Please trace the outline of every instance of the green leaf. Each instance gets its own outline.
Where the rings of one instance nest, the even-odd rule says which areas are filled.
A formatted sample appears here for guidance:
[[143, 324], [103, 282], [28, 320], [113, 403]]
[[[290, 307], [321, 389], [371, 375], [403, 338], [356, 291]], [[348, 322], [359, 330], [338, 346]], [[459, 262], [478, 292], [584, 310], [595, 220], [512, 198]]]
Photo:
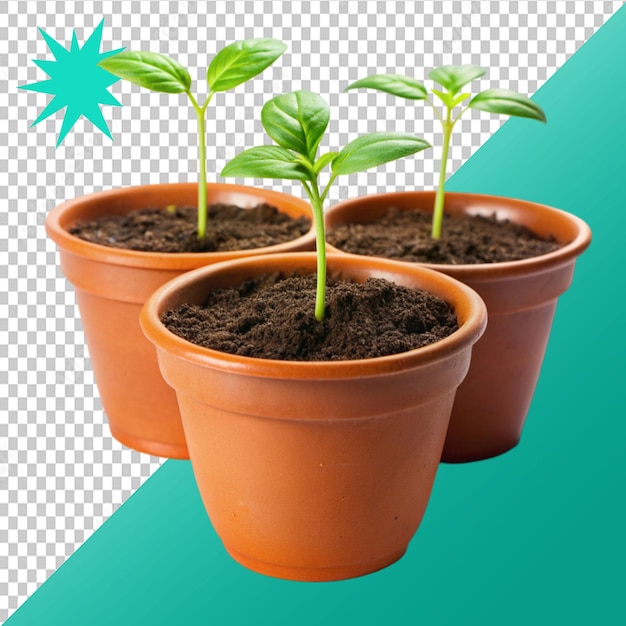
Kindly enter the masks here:
[[265, 38], [263, 39], [250, 39], [233, 43], [223, 48], [213, 59], [207, 71], [207, 78], [210, 90], [214, 92], [220, 92], [228, 90], [237, 86], [258, 75], [278, 59], [287, 48], [285, 44], [275, 39]]
[[436, 89], [432, 89], [432, 92], [442, 101], [445, 106], [449, 108], [453, 108], [452, 104], [453, 98], [450, 94]]
[[326, 102], [320, 96], [308, 91], [297, 91], [278, 96], [268, 101], [264, 106], [261, 113], [262, 124], [270, 137], [279, 145], [294, 151], [306, 157], [312, 164], [315, 160], [317, 149], [329, 123], [330, 111]]
[[453, 65], [446, 65], [431, 70], [428, 77], [443, 86], [454, 96], [463, 86], [472, 81], [485, 75], [485, 70], [477, 66], [471, 65], [463, 65], [459, 66]]
[[243, 151], [226, 164], [221, 173], [222, 177], [259, 178], [268, 178], [302, 180], [309, 180], [311, 174], [303, 164], [298, 161], [298, 157], [286, 149], [276, 146], [260, 146]]
[[503, 89], [490, 89], [479, 93], [469, 102], [469, 107], [493, 113], [535, 119], [539, 121], [546, 122], [546, 117], [544, 112], [538, 105], [528, 98], [514, 91]]
[[470, 97], [471, 94], [467, 93], [463, 93], [459, 95], [451, 102], [451, 108], [453, 108], [459, 105], [460, 104], [469, 97]]
[[314, 167], [314, 173], [318, 174], [330, 163], [338, 156], [338, 152], [330, 152], [320, 156], [320, 158], [315, 162]]
[[422, 139], [410, 134], [381, 132], [364, 135], [347, 144], [332, 163], [332, 170], [334, 175], [341, 175], [354, 173], [366, 170], [397, 159], [414, 154], [431, 146]]
[[191, 78], [187, 70], [176, 61], [162, 54], [150, 52], [140, 52], [124, 51], [100, 61], [99, 65], [105, 70], [118, 77], [140, 86], [157, 92], [174, 93], [188, 92], [191, 85]]
[[428, 93], [425, 87], [415, 79], [411, 77], [396, 75], [374, 75], [355, 82], [346, 87], [346, 91], [351, 89], [362, 88], [372, 88], [400, 97], [416, 100], [426, 99]]

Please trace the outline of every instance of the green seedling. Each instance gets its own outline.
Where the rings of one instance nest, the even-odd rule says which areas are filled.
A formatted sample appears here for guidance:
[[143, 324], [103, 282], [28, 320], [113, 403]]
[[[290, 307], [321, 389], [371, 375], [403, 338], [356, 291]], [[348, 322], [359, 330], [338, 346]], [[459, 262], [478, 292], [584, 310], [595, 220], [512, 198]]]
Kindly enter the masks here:
[[[442, 86], [444, 90], [432, 89], [432, 94], [443, 103], [443, 113], [436, 107], [425, 86], [414, 78], [396, 75], [373, 75], [350, 84], [346, 89], [371, 88], [411, 100], [425, 100], [433, 109], [443, 128], [443, 140], [440, 175], [435, 200], [432, 224], [432, 238], [437, 239], [441, 238], [444, 207], [445, 181], [451, 134], [456, 123], [467, 110], [476, 109], [492, 113], [529, 118], [545, 122], [546, 117], [542, 109], [530, 99], [514, 91], [503, 89], [490, 89], [480, 92], [463, 105], [472, 94], [461, 91], [464, 86], [484, 75], [486, 70], [473, 65], [446, 65], [432, 70], [428, 75], [430, 79]], [[456, 114], [457, 107], [461, 107]]]
[[203, 104], [199, 104], [197, 100], [191, 92], [191, 77], [188, 71], [176, 61], [160, 53], [125, 51], [103, 60], [98, 64], [112, 74], [142, 87], [158, 92], [187, 94], [197, 116], [199, 157], [198, 190], [198, 218], [197, 235], [199, 240], [204, 240], [206, 236], [207, 210], [205, 112], [214, 94], [232, 89], [258, 75], [278, 59], [286, 49], [285, 43], [272, 39], [250, 39], [230, 44], [217, 53], [208, 67], [207, 76], [209, 91]]
[[[340, 151], [325, 153], [318, 157], [318, 148], [329, 123], [330, 113], [328, 104], [320, 96], [308, 91], [297, 91], [275, 97], [267, 102], [262, 109], [261, 118], [265, 131], [278, 145], [253, 147], [240, 153], [224, 167], [221, 176], [284, 179], [299, 180], [311, 203], [316, 234], [317, 258], [317, 280], [315, 314], [316, 320], [323, 321], [325, 308], [326, 268], [326, 243], [323, 206], [333, 183], [338, 176], [356, 173], [418, 152], [431, 146], [422, 139], [406, 133], [372, 133], [361, 136], [349, 143]], [[331, 166], [330, 177], [322, 190], [318, 181], [320, 173], [327, 165]]]

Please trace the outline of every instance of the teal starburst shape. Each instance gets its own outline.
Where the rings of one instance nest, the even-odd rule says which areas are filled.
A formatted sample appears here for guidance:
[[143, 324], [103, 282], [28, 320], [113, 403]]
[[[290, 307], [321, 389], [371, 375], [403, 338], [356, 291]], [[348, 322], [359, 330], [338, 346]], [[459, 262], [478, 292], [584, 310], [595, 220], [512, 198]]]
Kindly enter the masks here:
[[40, 31], [56, 60], [33, 60], [50, 78], [46, 80], [18, 87], [22, 89], [54, 95], [54, 97], [33, 123], [32, 127], [65, 107], [64, 117], [56, 148], [58, 147], [79, 118], [83, 116], [110, 138], [112, 137], [99, 105], [121, 106], [121, 104], [107, 89], [120, 79], [98, 65], [101, 60], [120, 52], [125, 48], [103, 53], [100, 52], [104, 20], [102, 20], [81, 49], [77, 40], [76, 31], [74, 31], [70, 48], [66, 49], [40, 28]]

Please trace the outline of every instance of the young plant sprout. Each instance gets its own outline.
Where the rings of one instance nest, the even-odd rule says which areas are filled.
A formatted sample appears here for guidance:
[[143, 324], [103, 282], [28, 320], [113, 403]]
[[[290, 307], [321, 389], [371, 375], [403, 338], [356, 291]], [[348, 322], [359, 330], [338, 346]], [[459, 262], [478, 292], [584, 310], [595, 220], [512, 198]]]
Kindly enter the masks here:
[[[467, 110], [471, 108], [498, 114], [529, 118], [545, 122], [546, 117], [542, 109], [528, 98], [514, 91], [503, 89], [490, 89], [477, 93], [464, 107], [463, 104], [472, 94], [460, 91], [466, 84], [485, 75], [485, 69], [472, 65], [446, 65], [432, 70], [429, 74], [429, 78], [443, 87], [445, 91], [433, 88], [431, 92], [443, 103], [443, 114], [438, 110], [425, 87], [414, 78], [395, 75], [374, 75], [352, 83], [345, 89], [371, 88], [408, 99], [423, 100], [430, 104], [442, 126], [443, 132], [443, 140], [441, 166], [432, 222], [432, 237], [437, 240], [441, 237], [444, 208], [445, 181], [449, 147], [452, 131], [456, 123]], [[454, 115], [454, 110], [460, 105], [461, 109]]]
[[207, 209], [206, 161], [205, 112], [214, 94], [231, 89], [258, 75], [278, 59], [286, 49], [286, 45], [278, 40], [267, 39], [251, 39], [232, 43], [218, 52], [209, 65], [207, 72], [209, 92], [203, 104], [199, 103], [190, 90], [192, 80], [188, 71], [176, 61], [160, 53], [124, 51], [101, 61], [99, 65], [112, 74], [135, 84], [153, 91], [169, 93], [186, 93], [196, 113], [198, 125], [199, 164], [198, 185], [198, 218], [197, 235], [199, 240], [204, 240], [206, 236]]
[[[300, 180], [311, 203], [316, 233], [317, 259], [317, 279], [315, 317], [320, 321], [324, 319], [326, 276], [326, 244], [323, 209], [324, 202], [333, 183], [338, 176], [356, 173], [418, 152], [430, 146], [426, 141], [410, 134], [380, 132], [364, 135], [350, 142], [340, 152], [330, 152], [317, 156], [318, 148], [329, 123], [330, 113], [328, 104], [320, 96], [308, 91], [296, 91], [270, 99], [262, 109], [261, 117], [264, 130], [278, 145], [253, 147], [240, 153], [222, 169], [222, 176], [285, 179]], [[332, 169], [327, 184], [321, 189], [318, 182], [320, 172], [329, 164]]]

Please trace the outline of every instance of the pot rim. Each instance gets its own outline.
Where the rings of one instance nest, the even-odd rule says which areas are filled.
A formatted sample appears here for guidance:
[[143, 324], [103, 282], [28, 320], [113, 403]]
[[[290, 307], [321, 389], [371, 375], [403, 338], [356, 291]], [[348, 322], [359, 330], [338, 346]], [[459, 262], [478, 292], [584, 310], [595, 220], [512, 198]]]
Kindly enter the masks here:
[[[576, 233], [573, 239], [557, 250], [541, 255], [519, 260], [494, 263], [466, 264], [443, 264], [425, 263], [397, 260], [402, 263], [420, 265], [434, 270], [451, 274], [462, 280], [480, 279], [486, 277], [497, 278], [540, 273], [565, 264], [582, 254], [591, 243], [591, 230], [587, 223], [575, 215], [548, 205], [522, 199], [496, 195], [464, 192], [446, 191], [446, 200], [461, 201], [466, 198], [476, 205], [483, 203], [493, 208], [499, 204], [504, 208], [508, 206], [520, 212], [529, 210], [558, 217], [565, 224], [574, 229]], [[377, 202], [383, 199], [389, 200], [389, 206], [393, 206], [394, 200], [405, 200], [413, 196], [427, 197], [433, 204], [436, 192], [431, 190], [412, 190], [366, 195], [341, 201], [330, 207], [326, 215], [326, 223], [343, 210], [364, 202]], [[330, 247], [334, 250], [341, 252], [338, 248]]]
[[110, 202], [123, 198], [144, 193], [158, 196], [166, 191], [171, 194], [197, 186], [195, 182], [176, 182], [120, 187], [83, 195], [63, 202], [55, 207], [47, 214], [45, 225], [47, 235], [63, 250], [85, 258], [114, 265], [143, 268], [155, 268], [167, 270], [186, 270], [198, 267], [199, 263], [228, 261], [227, 260], [273, 253], [288, 252], [294, 245], [299, 246], [314, 241], [315, 233], [312, 213], [309, 203], [298, 197], [265, 188], [224, 183], [207, 183], [207, 189], [217, 194], [236, 194], [261, 197], [264, 201], [279, 207], [287, 205], [304, 212], [311, 221], [310, 231], [299, 237], [276, 245], [250, 249], [218, 252], [175, 253], [169, 252], [149, 252], [110, 247], [90, 242], [69, 233], [66, 228], [68, 223], [79, 218], [82, 209], [94, 202]]
[[321, 380], [358, 378], [392, 374], [429, 365], [468, 348], [480, 338], [487, 324], [487, 313], [485, 303], [474, 290], [455, 279], [433, 270], [416, 265], [411, 267], [406, 264], [379, 258], [344, 254], [328, 254], [327, 259], [329, 276], [335, 267], [339, 269], [370, 268], [373, 276], [384, 274], [407, 275], [418, 279], [420, 289], [433, 289], [454, 308], [458, 316], [459, 310], [466, 318], [459, 321], [459, 329], [447, 337], [429, 345], [400, 353], [375, 358], [334, 361], [286, 361], [234, 355], [195, 345], [169, 331], [161, 322], [160, 315], [168, 306], [167, 300], [175, 298], [176, 294], [196, 283], [222, 272], [248, 265], [257, 265], [262, 258], [267, 271], [279, 271], [282, 264], [298, 262], [299, 269], [315, 269], [316, 257], [315, 252], [295, 252], [252, 257], [206, 266], [181, 275], [162, 286], [145, 303], [140, 316], [140, 324], [145, 335], [159, 350], [163, 350], [181, 359], [205, 367], [262, 378], [315, 379]]

